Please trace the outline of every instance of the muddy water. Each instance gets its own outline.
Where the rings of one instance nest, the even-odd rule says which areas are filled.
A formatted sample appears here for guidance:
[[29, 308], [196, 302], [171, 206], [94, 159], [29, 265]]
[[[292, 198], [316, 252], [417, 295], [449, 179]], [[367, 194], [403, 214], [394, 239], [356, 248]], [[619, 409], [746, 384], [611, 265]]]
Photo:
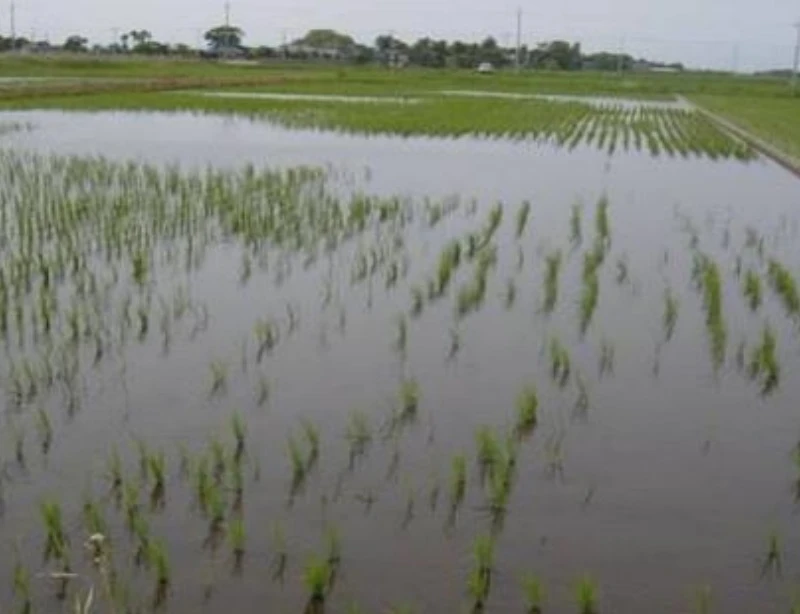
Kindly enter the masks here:
[[[408, 198], [418, 215], [403, 231], [407, 276], [387, 289], [383, 267], [371, 283], [350, 283], [358, 245], [380, 245], [391, 237], [368, 234], [303, 268], [303, 255], [291, 256], [291, 272], [279, 280], [274, 260], [242, 285], [240, 245], [210, 245], [198, 271], [164, 279], [162, 292], [182, 283], [209, 314], [208, 329], [193, 337], [191, 321], [177, 328], [168, 355], [156, 335], [87, 375], [85, 398], [76, 416], [57, 420], [53, 448], [46, 460], [36, 453], [32, 429], [26, 469], [16, 468], [8, 445], [0, 538], [19, 543], [32, 570], [37, 570], [41, 530], [35, 507], [44, 495], [60, 498], [75, 543], [84, 535], [80, 515], [82, 491], [102, 492], [107, 451], [117, 442], [135, 473], [134, 437], [169, 452], [168, 507], [150, 518], [153, 533], [166, 539], [174, 572], [168, 611], [302, 612], [307, 600], [301, 569], [312, 552], [323, 553], [325, 527], [337, 526], [342, 538], [342, 567], [327, 611], [342, 612], [353, 602], [369, 613], [408, 603], [417, 612], [468, 611], [466, 589], [473, 539], [490, 527], [474, 456], [474, 430], [482, 425], [512, 427], [516, 395], [530, 381], [539, 387], [541, 406], [538, 430], [520, 449], [516, 481], [496, 552], [489, 612], [524, 612], [519, 578], [532, 572], [544, 581], [548, 611], [575, 611], [574, 584], [586, 573], [597, 581], [602, 613], [689, 612], [699, 588], [710, 586], [715, 612], [786, 612], [800, 561], [793, 483], [798, 478], [792, 455], [800, 434], [797, 330], [774, 295], [765, 289], [766, 304], [754, 315], [745, 306], [736, 272], [736, 257], [765, 276], [766, 264], [744, 243], [748, 226], [764, 237], [764, 258], [777, 258], [795, 272], [800, 259], [797, 237], [800, 183], [766, 160], [744, 163], [574, 151], [502, 141], [370, 138], [281, 129], [240, 119], [183, 115], [18, 113], [9, 119], [35, 123], [37, 130], [4, 138], [4, 144], [22, 150], [196, 166], [320, 165], [332, 168], [345, 192], [356, 188]], [[203, 547], [207, 523], [193, 510], [190, 490], [178, 476], [178, 444], [200, 452], [213, 434], [229, 440], [228, 417], [237, 408], [248, 422], [248, 470], [244, 511], [248, 540], [242, 572], [235, 575], [228, 545], [213, 554]], [[463, 265], [448, 295], [410, 319], [405, 357], [392, 347], [398, 314], [409, 314], [411, 285], [426, 286], [445, 242], [479, 229], [498, 200], [506, 205], [484, 307], [460, 321], [454, 315], [455, 295], [472, 271]], [[402, 377], [414, 377], [422, 389], [418, 422], [398, 437], [376, 437], [368, 455], [350, 472], [344, 435], [349, 412], [360, 408], [376, 428], [387, 423]], [[717, 260], [723, 275], [728, 344], [725, 364], [716, 372], [710, 359], [702, 300], [691, 279], [693, 253], [687, 219], [695, 229], [699, 250]], [[604, 193], [610, 201], [611, 246], [600, 274], [600, 303], [585, 338], [577, 330], [583, 255], [593, 245], [595, 204]], [[777, 333], [782, 376], [778, 390], [767, 398], [735, 365], [736, 346], [745, 340], [748, 358], [767, 320]], [[321, 460], [302, 493], [288, 506], [289, 463], [285, 437], [308, 418], [322, 431]], [[588, 394], [588, 409], [578, 413], [575, 379], [562, 389], [550, 379], [549, 341], [556, 336], [566, 346]], [[451, 457], [469, 454], [467, 499], [452, 526], [448, 524], [447, 495]], [[542, 314], [544, 257], [558, 248], [565, 257], [555, 313]], [[252, 340], [255, 321], [269, 315], [281, 323], [281, 342], [261, 364], [256, 364]], [[284, 582], [270, 580], [275, 546], [270, 537], [273, 522], [284, 528], [289, 556]], [[783, 578], [760, 577], [771, 530], [781, 534]], [[227, 393], [209, 398], [209, 363], [218, 358], [231, 365]], [[675, 336], [666, 343], [662, 323], [666, 287], [680, 300]], [[425, 198], [461, 203], [432, 229], [424, 221]], [[46, 579], [33, 579], [40, 611], [59, 610]], [[583, 243], [570, 244], [570, 207], [583, 205]], [[520, 240], [514, 236], [514, 217], [523, 199], [532, 202], [530, 222]], [[253, 396], [259, 371], [270, 380], [269, 404], [259, 408]], [[614, 346], [614, 374], [598, 374], [602, 342]], [[298, 313], [298, 326], [289, 335], [286, 304]], [[512, 306], [504, 303], [508, 279], [518, 289]], [[0, 575], [10, 579], [13, 557], [2, 557]], [[145, 593], [149, 576], [142, 572], [132, 584]], [[627, 262], [629, 278], [618, 281], [618, 261]], [[127, 544], [124, 528], [116, 526], [115, 543]], [[453, 331], [457, 331], [459, 352], [452, 353]], [[1, 603], [12, 602], [4, 582]]]

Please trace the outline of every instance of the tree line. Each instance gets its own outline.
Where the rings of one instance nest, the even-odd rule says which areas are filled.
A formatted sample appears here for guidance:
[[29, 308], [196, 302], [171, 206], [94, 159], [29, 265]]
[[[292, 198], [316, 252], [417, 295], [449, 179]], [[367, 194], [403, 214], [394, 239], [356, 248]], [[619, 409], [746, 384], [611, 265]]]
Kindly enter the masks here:
[[204, 35], [205, 46], [200, 49], [184, 44], [169, 44], [160, 42], [146, 29], [126, 31], [109, 45], [90, 45], [89, 39], [78, 34], [69, 36], [60, 45], [31, 41], [24, 38], [13, 39], [0, 36], [0, 52], [22, 49], [37, 49], [78, 53], [156, 55], [216, 58], [231, 57], [256, 59], [279, 58], [287, 60], [330, 61], [357, 64], [382, 64], [396, 66], [412, 65], [433, 68], [474, 68], [483, 63], [488, 63], [498, 68], [515, 65], [525, 68], [572, 71], [586, 69], [609, 71], [648, 68], [684, 69], [680, 63], [668, 64], [635, 58], [631, 55], [605, 52], [585, 54], [579, 44], [561, 40], [543, 42], [531, 47], [525, 45], [519, 49], [501, 46], [494, 37], [488, 37], [479, 42], [449, 41], [423, 37], [411, 43], [390, 35], [378, 36], [372, 45], [359, 44], [350, 35], [326, 29], [311, 30], [304, 37], [277, 47], [244, 45], [245, 34], [242, 28], [231, 25], [221, 25], [209, 29]]

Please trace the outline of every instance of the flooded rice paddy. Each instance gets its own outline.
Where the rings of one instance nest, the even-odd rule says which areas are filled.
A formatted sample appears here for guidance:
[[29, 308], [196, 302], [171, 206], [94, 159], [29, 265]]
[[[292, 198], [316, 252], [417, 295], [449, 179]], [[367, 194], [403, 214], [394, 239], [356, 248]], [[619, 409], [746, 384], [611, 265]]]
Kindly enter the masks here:
[[3, 420], [0, 481], [1, 611], [72, 611], [76, 599], [103, 612], [583, 612], [789, 612], [800, 564], [797, 504], [800, 488], [797, 267], [799, 182], [776, 165], [711, 135], [711, 154], [535, 141], [370, 137], [287, 129], [245, 119], [180, 114], [66, 113], [10, 113], [0, 153], [0, 329]]

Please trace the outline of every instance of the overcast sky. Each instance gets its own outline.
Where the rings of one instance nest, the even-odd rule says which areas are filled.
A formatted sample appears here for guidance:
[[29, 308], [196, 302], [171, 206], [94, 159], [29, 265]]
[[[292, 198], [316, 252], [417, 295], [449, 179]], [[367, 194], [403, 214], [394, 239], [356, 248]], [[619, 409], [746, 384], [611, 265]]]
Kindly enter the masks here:
[[[666, 61], [681, 61], [689, 65], [744, 70], [791, 66], [796, 31], [791, 26], [800, 19], [800, 0], [694, 0], [567, 0], [544, 2], [494, 0], [231, 0], [232, 22], [246, 30], [246, 44], [273, 44], [299, 37], [309, 28], [332, 28], [351, 33], [359, 42], [371, 43], [377, 34], [390, 32], [409, 41], [424, 36], [478, 40], [492, 34], [502, 43], [513, 44], [517, 6], [523, 10], [523, 41], [529, 43], [555, 38], [580, 41], [587, 50], [624, 48], [628, 53]], [[95, 42], [109, 43], [115, 30], [148, 29], [160, 40], [197, 44], [204, 29], [223, 21], [225, 0], [16, 0], [17, 30], [22, 35], [61, 41], [71, 33], [85, 33]], [[4, 15], [0, 11], [0, 29], [9, 32], [8, 4]]]

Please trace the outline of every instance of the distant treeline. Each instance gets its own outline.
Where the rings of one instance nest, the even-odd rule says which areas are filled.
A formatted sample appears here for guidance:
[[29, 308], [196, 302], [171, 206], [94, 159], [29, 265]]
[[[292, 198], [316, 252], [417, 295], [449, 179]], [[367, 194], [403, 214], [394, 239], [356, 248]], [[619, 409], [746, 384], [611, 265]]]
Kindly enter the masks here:
[[236, 26], [222, 25], [208, 30], [204, 36], [206, 47], [201, 49], [184, 44], [169, 44], [156, 41], [149, 30], [132, 30], [121, 35], [119, 40], [107, 45], [91, 44], [88, 38], [77, 34], [69, 36], [60, 44], [30, 40], [23, 37], [11, 38], [0, 36], [0, 52], [16, 51], [32, 53], [55, 53], [60, 51], [74, 53], [127, 54], [218, 58], [312, 60], [359, 64], [382, 64], [394, 66], [413, 65], [434, 68], [474, 68], [486, 62], [498, 68], [520, 64], [521, 67], [557, 70], [599, 70], [603, 71], [656, 69], [676, 71], [684, 70], [680, 63], [667, 64], [636, 58], [630, 55], [605, 52], [583, 54], [580, 44], [559, 40], [544, 42], [531, 47], [503, 47], [491, 36], [480, 42], [451, 41], [423, 38], [411, 43], [389, 35], [377, 37], [372, 45], [360, 44], [348, 35], [331, 30], [311, 30], [304, 37], [279, 47], [243, 45], [244, 31]]

